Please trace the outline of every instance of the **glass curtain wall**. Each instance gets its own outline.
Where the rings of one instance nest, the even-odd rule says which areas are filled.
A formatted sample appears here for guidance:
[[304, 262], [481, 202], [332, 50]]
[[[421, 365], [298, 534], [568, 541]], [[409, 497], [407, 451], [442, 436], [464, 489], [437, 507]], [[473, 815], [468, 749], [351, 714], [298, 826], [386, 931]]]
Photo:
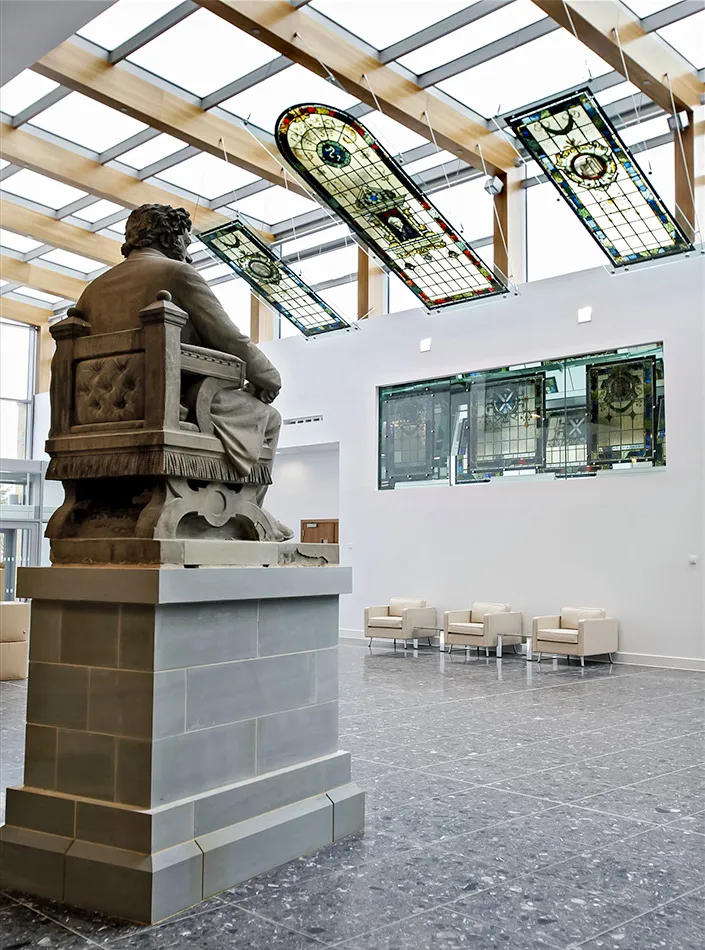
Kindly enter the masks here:
[[526, 364], [379, 389], [379, 486], [382, 490], [420, 483], [461, 485], [488, 481], [494, 477], [549, 476], [557, 477], [588, 476], [607, 469], [629, 470], [636, 465], [652, 466], [665, 465], [665, 426], [663, 344], [650, 344], [577, 357]]

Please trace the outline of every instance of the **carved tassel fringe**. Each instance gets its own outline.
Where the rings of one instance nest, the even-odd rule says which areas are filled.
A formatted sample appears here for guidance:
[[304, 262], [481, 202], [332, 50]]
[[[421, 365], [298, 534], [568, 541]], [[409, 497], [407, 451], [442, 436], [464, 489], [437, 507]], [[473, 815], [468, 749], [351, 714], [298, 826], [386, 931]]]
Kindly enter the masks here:
[[51, 480], [62, 480], [139, 476], [163, 476], [180, 477], [202, 481], [236, 484], [272, 484], [271, 473], [267, 464], [256, 462], [247, 476], [240, 476], [226, 459], [198, 456], [165, 450], [144, 452], [87, 454], [63, 456], [52, 459], [48, 467], [47, 478]]

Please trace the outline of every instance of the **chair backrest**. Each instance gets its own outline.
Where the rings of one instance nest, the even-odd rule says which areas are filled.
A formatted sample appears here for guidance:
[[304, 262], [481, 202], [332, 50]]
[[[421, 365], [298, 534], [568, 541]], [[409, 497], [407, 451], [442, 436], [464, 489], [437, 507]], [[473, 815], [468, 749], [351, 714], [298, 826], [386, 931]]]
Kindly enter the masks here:
[[426, 601], [422, 599], [402, 598], [391, 598], [389, 604], [389, 616], [401, 616], [404, 609], [413, 608], [422, 608], [426, 607]]
[[606, 615], [606, 610], [599, 608], [588, 608], [566, 607], [561, 610], [560, 619], [560, 628], [573, 629], [577, 630], [579, 621], [586, 619], [603, 619]]
[[510, 605], [485, 602], [476, 602], [472, 604], [471, 613], [471, 622], [476, 623], [482, 623], [485, 615], [495, 613], [510, 611]]

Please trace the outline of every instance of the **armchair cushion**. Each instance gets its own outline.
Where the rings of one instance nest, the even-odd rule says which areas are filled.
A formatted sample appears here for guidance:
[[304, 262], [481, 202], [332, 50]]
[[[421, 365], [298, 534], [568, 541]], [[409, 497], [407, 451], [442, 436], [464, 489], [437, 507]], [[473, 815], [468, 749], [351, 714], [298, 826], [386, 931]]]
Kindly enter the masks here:
[[402, 598], [391, 598], [389, 604], [389, 616], [401, 617], [404, 609], [415, 608], [422, 608], [426, 607], [426, 601], [422, 599]]
[[574, 631], [569, 629], [540, 629], [537, 634], [537, 639], [541, 641], [564, 643], [578, 643], [578, 630]]
[[75, 385], [75, 416], [77, 424], [90, 424], [144, 419], [145, 409], [145, 352], [133, 352], [112, 356], [81, 360], [76, 366]]
[[383, 628], [402, 629], [402, 617], [386, 616], [373, 616], [368, 619], [368, 628]]
[[483, 637], [484, 633], [484, 626], [482, 623], [468, 622], [453, 622], [448, 625], [448, 632], [453, 633]]
[[560, 619], [560, 627], [563, 629], [570, 629], [577, 630], [579, 621], [585, 619], [603, 619], [606, 615], [605, 609], [597, 608], [588, 608], [566, 607], [561, 610]]
[[511, 606], [504, 604], [499, 604], [487, 602], [476, 602], [472, 604], [471, 613], [472, 622], [482, 624], [485, 615], [501, 612], [508, 612]]

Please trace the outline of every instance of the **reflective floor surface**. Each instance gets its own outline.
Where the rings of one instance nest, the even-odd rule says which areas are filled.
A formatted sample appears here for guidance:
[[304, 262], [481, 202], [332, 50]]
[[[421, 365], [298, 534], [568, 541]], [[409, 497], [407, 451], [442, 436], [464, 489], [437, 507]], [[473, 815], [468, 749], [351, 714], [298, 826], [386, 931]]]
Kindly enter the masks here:
[[[3, 895], [0, 910], [0, 948], [46, 947], [79, 950], [103, 946], [121, 950], [317, 950], [332, 946], [355, 950], [555, 950], [578, 947], [588, 950], [702, 950], [705, 945], [705, 674], [590, 663], [584, 669], [564, 661], [527, 664], [522, 657], [449, 657], [432, 650], [397, 652], [347, 643], [340, 649], [341, 747], [354, 753], [354, 778], [368, 791], [366, 832], [237, 887], [165, 923], [145, 929], [18, 895]], [[2, 727], [2, 786], [21, 783], [25, 684], [5, 683], [0, 684]]]

